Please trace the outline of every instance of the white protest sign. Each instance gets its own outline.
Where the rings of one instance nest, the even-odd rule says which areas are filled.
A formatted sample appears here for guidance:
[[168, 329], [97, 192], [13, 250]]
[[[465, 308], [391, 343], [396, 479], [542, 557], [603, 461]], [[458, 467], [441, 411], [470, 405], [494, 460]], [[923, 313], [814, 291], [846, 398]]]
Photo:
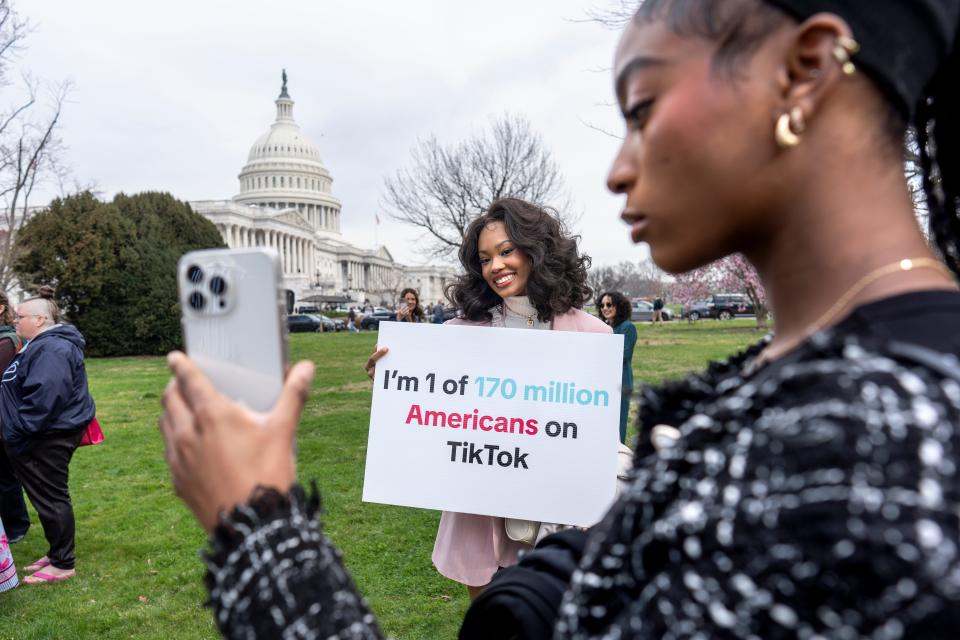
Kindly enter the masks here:
[[380, 325], [379, 344], [390, 348], [376, 367], [363, 492], [364, 501], [585, 526], [598, 522], [615, 495], [623, 347], [622, 335], [386, 322]]

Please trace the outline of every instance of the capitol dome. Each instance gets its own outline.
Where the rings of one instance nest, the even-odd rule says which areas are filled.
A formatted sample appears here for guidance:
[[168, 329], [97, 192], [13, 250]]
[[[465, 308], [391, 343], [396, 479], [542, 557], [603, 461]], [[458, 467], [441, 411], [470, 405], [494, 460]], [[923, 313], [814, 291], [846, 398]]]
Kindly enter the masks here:
[[280, 211], [295, 209], [315, 230], [340, 234], [340, 201], [332, 195], [332, 177], [321, 160], [318, 147], [305, 135], [293, 117], [294, 102], [288, 94], [286, 73], [284, 71], [281, 92], [276, 102], [276, 119], [269, 131], [258, 137], [251, 147], [246, 164], [239, 174], [240, 192], [232, 199], [237, 203]]

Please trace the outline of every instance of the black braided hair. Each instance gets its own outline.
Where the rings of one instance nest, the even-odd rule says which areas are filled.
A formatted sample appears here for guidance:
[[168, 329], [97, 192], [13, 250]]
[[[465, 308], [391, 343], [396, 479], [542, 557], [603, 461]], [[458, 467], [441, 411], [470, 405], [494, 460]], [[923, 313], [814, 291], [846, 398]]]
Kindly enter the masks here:
[[917, 133], [924, 191], [929, 209], [929, 230], [943, 260], [953, 273], [960, 277], [960, 212], [957, 207], [960, 196], [960, 93], [955, 85], [960, 71], [960, 51], [955, 43], [951, 53], [931, 84], [924, 100], [918, 105], [917, 114], [913, 124]]

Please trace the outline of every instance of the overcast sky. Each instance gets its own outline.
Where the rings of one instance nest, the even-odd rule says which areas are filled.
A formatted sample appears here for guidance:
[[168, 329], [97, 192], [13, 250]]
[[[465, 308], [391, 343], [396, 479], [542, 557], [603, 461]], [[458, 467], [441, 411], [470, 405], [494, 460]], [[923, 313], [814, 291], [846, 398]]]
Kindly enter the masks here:
[[[152, 2], [136, 0], [17, 0], [15, 6], [34, 26], [18, 66], [47, 82], [71, 81], [73, 88], [60, 133], [68, 149], [65, 160], [78, 184], [93, 184], [108, 198], [120, 191], [165, 190], [185, 200], [231, 198], [238, 190], [237, 177], [253, 141], [273, 123], [282, 67], [287, 69], [297, 123], [316, 144], [333, 179], [333, 192], [341, 201], [345, 238], [363, 247], [374, 247], [374, 215], [380, 208], [384, 178], [407, 164], [412, 145], [434, 132], [443, 142], [455, 142], [486, 126], [491, 118], [508, 110], [526, 116], [554, 153], [577, 207], [585, 213], [579, 225], [583, 247], [598, 265], [643, 258], [645, 250], [630, 244], [627, 229], [617, 218], [623, 203], [604, 189], [605, 174], [619, 141], [585, 126], [584, 122], [619, 134], [623, 127], [614, 108], [609, 70], [618, 34], [584, 19], [605, 0], [524, 0], [371, 2], [311, 0], [265, 2], [210, 0]], [[408, 265], [424, 263], [415, 232], [382, 216], [378, 241]]]

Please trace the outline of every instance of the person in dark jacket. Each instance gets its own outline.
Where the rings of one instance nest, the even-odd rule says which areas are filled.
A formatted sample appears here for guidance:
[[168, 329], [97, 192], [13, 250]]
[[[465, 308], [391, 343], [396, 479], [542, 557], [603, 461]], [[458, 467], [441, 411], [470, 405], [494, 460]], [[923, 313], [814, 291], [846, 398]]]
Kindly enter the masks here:
[[[29, 516], [23, 494], [23, 489], [13, 470], [2, 445], [2, 430], [0, 430], [0, 519], [4, 524], [9, 543], [17, 543], [25, 537], [30, 525]], [[0, 371], [5, 370], [20, 349], [22, 342], [14, 327], [14, 312], [5, 293], [0, 292]]]
[[653, 303], [653, 312], [652, 316], [651, 323], [661, 323], [663, 320], [663, 309], [665, 304], [662, 298], [658, 296]]
[[624, 335], [624, 345], [622, 365], [622, 388], [619, 433], [620, 443], [626, 443], [627, 423], [634, 381], [632, 363], [634, 350], [637, 340], [637, 330], [631, 319], [632, 311], [630, 303], [622, 293], [614, 291], [607, 291], [599, 296], [597, 305], [598, 317], [613, 328], [615, 334]]
[[35, 572], [24, 580], [27, 585], [65, 580], [75, 576], [75, 523], [68, 487], [68, 469], [70, 460], [95, 412], [94, 402], [89, 392], [83, 357], [84, 339], [74, 326], [59, 323], [59, 312], [52, 299], [44, 297], [30, 299], [18, 305], [16, 318], [17, 334], [28, 342], [4, 371], [0, 385], [0, 424], [5, 452], [37, 513], [49, 545], [48, 553], [25, 569]]

